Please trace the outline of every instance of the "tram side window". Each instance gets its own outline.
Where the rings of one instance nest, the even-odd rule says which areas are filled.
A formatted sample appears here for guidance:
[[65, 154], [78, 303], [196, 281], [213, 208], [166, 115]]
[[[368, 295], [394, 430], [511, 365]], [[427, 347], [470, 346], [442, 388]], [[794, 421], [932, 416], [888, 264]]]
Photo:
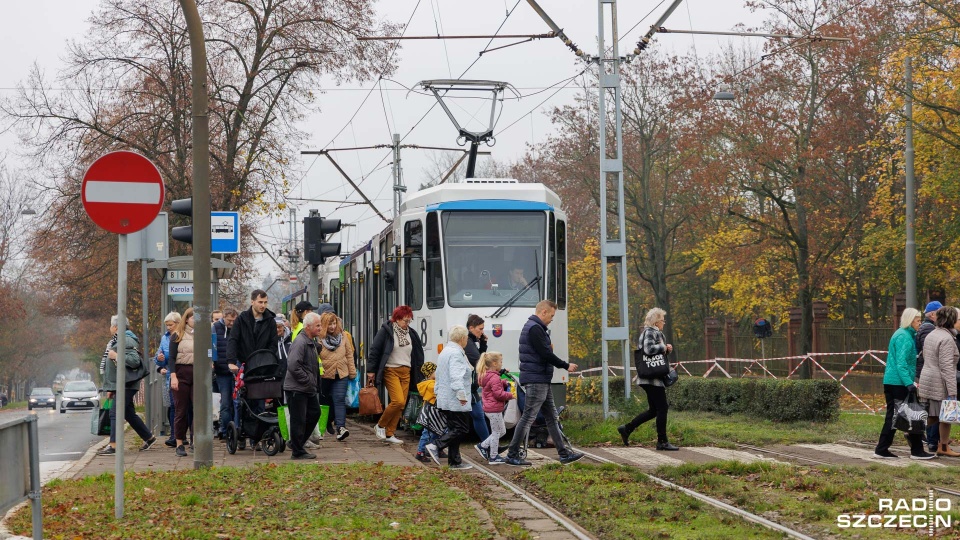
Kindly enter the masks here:
[[404, 229], [404, 304], [408, 305], [414, 310], [420, 310], [423, 306], [423, 271], [424, 267], [423, 254], [423, 226], [420, 220], [406, 222]]
[[341, 308], [340, 301], [340, 294], [339, 279], [332, 279], [329, 284], [329, 301], [334, 309], [335, 313], [343, 313]]
[[430, 212], [427, 217], [426, 254], [426, 275], [427, 287], [426, 294], [428, 309], [443, 308], [444, 303], [443, 280], [441, 257], [441, 249], [438, 216], [438, 212]]
[[556, 301], [557, 297], [556, 256], [555, 237], [556, 239], [556, 222], [554, 213], [550, 211], [549, 218], [547, 248], [548, 253], [547, 268], [547, 273], [546, 298]]
[[558, 220], [556, 223], [556, 248], [557, 302], [559, 309], [565, 309], [567, 298], [567, 276], [566, 253], [565, 222]]

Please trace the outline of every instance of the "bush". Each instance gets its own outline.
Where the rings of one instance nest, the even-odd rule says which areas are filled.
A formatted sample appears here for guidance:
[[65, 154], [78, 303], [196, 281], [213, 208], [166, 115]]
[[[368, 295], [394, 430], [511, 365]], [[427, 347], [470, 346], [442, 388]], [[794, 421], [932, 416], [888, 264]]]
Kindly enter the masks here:
[[[797, 380], [742, 378], [730, 379], [691, 377], [681, 377], [677, 384], [668, 390], [668, 400], [672, 409], [681, 410], [714, 412], [722, 414], [742, 413], [752, 417], [763, 418], [778, 422], [807, 421], [823, 422], [836, 420], [840, 413], [840, 384], [831, 380]], [[567, 404], [602, 404], [602, 379], [597, 377], [571, 379], [567, 384]], [[623, 394], [624, 377], [610, 377], [609, 382], [610, 406], [619, 407], [624, 405]], [[645, 403], [643, 392], [638, 387], [633, 393], [636, 400]]]
[[831, 380], [798, 380], [745, 378], [733, 379], [682, 377], [678, 383], [668, 391], [671, 408], [678, 410], [706, 411], [724, 414], [741, 413], [778, 422], [809, 421], [823, 422], [837, 420], [840, 412], [840, 384]]

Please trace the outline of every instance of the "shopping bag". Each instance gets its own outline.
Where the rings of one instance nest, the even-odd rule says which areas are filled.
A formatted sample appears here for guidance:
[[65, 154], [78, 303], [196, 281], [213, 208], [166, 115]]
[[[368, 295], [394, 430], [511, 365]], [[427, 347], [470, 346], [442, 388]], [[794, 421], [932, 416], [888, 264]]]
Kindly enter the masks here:
[[638, 377], [645, 379], [661, 379], [669, 374], [670, 367], [664, 354], [658, 354], [651, 356], [645, 355], [642, 349], [638, 349], [634, 351], [634, 359]]
[[408, 397], [403, 414], [403, 425], [409, 427], [416, 425], [419, 414], [423, 406], [424, 401], [418, 392], [411, 392]]
[[362, 388], [359, 392], [359, 415], [375, 415], [382, 414], [383, 410], [383, 407], [379, 397], [377, 388], [374, 386], [369, 386]]
[[955, 399], [946, 399], [941, 402], [939, 421], [944, 423], [953, 424], [960, 424], [960, 403]]
[[102, 401], [102, 404], [98, 401], [97, 406], [92, 410], [91, 425], [91, 434], [99, 436], [110, 435], [110, 423], [109, 412], [113, 405], [113, 399], [107, 398]]
[[284, 440], [290, 440], [290, 424], [289, 411], [287, 406], [281, 406], [277, 408], [279, 428], [281, 435]]
[[417, 418], [417, 423], [435, 434], [440, 435], [444, 433], [447, 427], [446, 418], [443, 412], [434, 405], [425, 401]]
[[927, 417], [927, 411], [917, 400], [915, 393], [911, 392], [904, 401], [895, 400], [894, 405], [893, 428], [900, 431], [910, 434], [922, 434], [925, 432]]
[[322, 431], [326, 427], [328, 423], [330, 407], [327, 405], [320, 405], [321, 412], [320, 417], [318, 421], [317, 429]]
[[345, 397], [346, 406], [349, 408], [359, 408], [359, 391], [361, 387], [361, 374], [358, 372], [356, 377], [348, 381]]
[[503, 415], [504, 422], [507, 429], [513, 428], [519, 422], [520, 413], [517, 399], [513, 399], [508, 402]]

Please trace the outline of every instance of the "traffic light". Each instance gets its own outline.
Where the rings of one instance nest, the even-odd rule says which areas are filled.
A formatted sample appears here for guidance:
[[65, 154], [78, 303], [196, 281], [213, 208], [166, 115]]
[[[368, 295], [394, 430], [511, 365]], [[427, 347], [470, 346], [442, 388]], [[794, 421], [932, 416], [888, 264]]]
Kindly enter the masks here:
[[304, 250], [306, 261], [314, 267], [323, 264], [326, 258], [338, 256], [341, 250], [341, 244], [326, 242], [325, 236], [341, 231], [341, 219], [327, 219], [317, 216], [304, 217]]
[[[173, 213], [190, 217], [192, 224], [192, 198], [186, 198], [172, 201], [171, 206], [171, 210]], [[173, 227], [171, 231], [171, 237], [176, 240], [190, 244], [192, 244], [193, 236], [192, 225], [186, 225], [188, 226]]]

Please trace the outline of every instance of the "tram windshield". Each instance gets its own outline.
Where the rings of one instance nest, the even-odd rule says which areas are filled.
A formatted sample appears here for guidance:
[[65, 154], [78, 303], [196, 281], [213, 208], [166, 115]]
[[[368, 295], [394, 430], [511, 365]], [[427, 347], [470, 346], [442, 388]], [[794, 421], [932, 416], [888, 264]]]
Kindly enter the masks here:
[[[543, 212], [457, 211], [448, 211], [441, 214], [446, 276], [450, 307], [501, 306], [538, 275], [543, 276], [545, 271], [543, 257], [547, 215]], [[517, 307], [533, 307], [542, 299], [543, 283], [532, 286], [512, 304]]]

